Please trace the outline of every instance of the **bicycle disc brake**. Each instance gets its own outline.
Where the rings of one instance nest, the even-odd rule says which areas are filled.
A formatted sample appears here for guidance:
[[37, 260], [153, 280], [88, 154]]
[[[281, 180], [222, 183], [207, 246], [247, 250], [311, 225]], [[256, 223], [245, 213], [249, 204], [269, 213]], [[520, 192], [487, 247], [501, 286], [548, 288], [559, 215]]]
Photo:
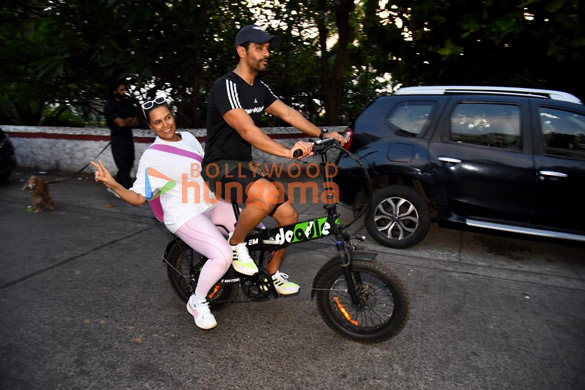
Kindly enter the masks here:
[[272, 293], [272, 287], [270, 279], [271, 275], [264, 269], [260, 268], [258, 273], [252, 276], [248, 276], [242, 275], [241, 280], [241, 288], [244, 294], [249, 298], [255, 300], [265, 300], [269, 299]]

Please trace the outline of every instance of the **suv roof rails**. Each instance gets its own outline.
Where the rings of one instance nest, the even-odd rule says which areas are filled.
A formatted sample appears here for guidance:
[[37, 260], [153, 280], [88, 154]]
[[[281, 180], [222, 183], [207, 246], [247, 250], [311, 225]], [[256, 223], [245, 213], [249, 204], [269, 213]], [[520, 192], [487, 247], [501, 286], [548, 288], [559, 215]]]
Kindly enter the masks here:
[[419, 86], [415, 87], [403, 87], [395, 91], [394, 94], [399, 95], [419, 94], [421, 95], [454, 94], [470, 94], [474, 93], [485, 94], [510, 95], [519, 96], [534, 97], [557, 100], [580, 104], [583, 104], [579, 98], [571, 94], [564, 92], [552, 90], [523, 88], [509, 87], [483, 86]]

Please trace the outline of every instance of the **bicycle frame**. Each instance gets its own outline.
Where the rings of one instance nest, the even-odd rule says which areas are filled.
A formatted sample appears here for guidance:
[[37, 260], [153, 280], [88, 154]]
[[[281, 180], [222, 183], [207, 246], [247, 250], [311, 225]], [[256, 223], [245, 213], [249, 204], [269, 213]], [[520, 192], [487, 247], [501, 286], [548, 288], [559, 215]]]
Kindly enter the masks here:
[[[260, 265], [268, 251], [275, 251], [293, 244], [301, 243], [331, 235], [335, 238], [336, 247], [344, 273], [350, 295], [354, 303], [358, 302], [354, 281], [351, 274], [351, 249], [349, 244], [350, 236], [344, 232], [344, 227], [340, 221], [337, 207], [338, 201], [333, 194], [328, 194], [326, 198], [333, 202], [322, 206], [327, 210], [327, 215], [285, 226], [270, 228], [247, 236], [247, 247], [249, 251], [260, 251]], [[321, 168], [325, 182], [325, 188], [332, 188], [327, 185], [332, 183], [332, 179], [326, 173], [327, 162], [326, 150], [321, 153]], [[239, 209], [237, 204], [233, 203], [234, 211], [237, 220], [239, 217]]]

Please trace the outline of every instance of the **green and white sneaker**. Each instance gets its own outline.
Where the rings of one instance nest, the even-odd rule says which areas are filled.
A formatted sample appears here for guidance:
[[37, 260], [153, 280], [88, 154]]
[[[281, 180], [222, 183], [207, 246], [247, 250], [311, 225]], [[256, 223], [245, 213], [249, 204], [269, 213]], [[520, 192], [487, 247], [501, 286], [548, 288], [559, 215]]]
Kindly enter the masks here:
[[300, 289], [299, 285], [288, 280], [289, 276], [278, 271], [273, 275], [272, 274], [273, 283], [277, 292], [282, 295], [290, 295], [298, 293]]
[[[246, 242], [235, 245], [230, 245], [232, 249], [233, 253], [233, 258], [232, 265], [235, 271], [242, 274], [250, 276], [258, 273], [258, 269], [256, 265], [250, 255], [246, 246]], [[232, 234], [231, 232], [228, 237], [228, 245]]]

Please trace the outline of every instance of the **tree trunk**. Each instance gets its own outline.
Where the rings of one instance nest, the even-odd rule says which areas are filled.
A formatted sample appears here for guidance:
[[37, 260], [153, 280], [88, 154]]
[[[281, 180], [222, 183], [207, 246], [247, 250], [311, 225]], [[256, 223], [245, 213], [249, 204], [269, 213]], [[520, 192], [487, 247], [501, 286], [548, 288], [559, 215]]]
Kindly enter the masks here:
[[341, 115], [342, 103], [342, 99], [341, 95], [342, 87], [343, 75], [348, 54], [349, 43], [353, 37], [353, 29], [350, 24], [350, 16], [355, 8], [355, 4], [353, 0], [340, 0], [335, 2], [333, 6], [338, 34], [337, 52], [334, 56], [333, 66], [330, 70], [329, 61], [329, 56], [326, 45], [328, 35], [328, 31], [325, 19], [325, 14], [327, 6], [326, 0], [319, 0], [319, 10], [317, 24], [319, 32], [319, 40], [321, 55], [321, 70], [322, 92], [326, 114], [325, 120], [327, 125], [333, 125], [338, 124]]

